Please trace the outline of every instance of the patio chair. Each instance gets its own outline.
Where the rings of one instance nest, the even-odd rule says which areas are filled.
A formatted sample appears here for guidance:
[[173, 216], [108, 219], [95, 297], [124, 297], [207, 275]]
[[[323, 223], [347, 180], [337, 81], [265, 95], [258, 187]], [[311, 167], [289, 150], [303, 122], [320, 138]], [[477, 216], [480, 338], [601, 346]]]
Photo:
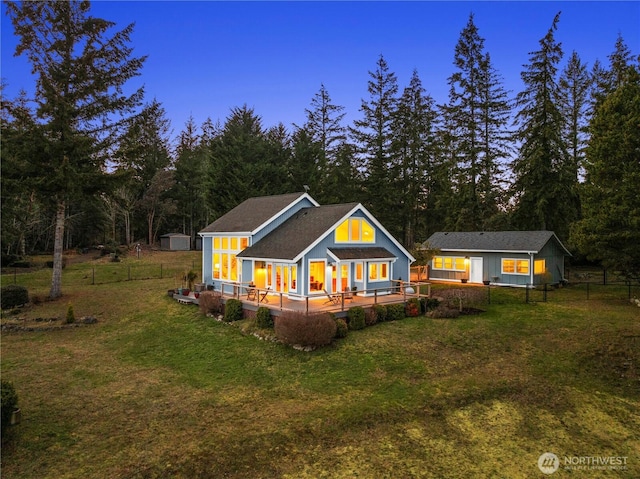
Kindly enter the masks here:
[[325, 289], [323, 289], [324, 293], [326, 294], [328, 298], [326, 302], [323, 304], [329, 304], [327, 303], [335, 304], [339, 304], [341, 300], [341, 296], [338, 294], [331, 294]]
[[245, 289], [247, 295], [245, 299], [253, 301], [257, 299], [257, 290], [255, 286], [256, 285], [250, 285], [246, 288]]
[[271, 289], [271, 287], [269, 287], [262, 293], [260, 293], [259, 303], [265, 302], [266, 303], [270, 302], [269, 301], [267, 296]]

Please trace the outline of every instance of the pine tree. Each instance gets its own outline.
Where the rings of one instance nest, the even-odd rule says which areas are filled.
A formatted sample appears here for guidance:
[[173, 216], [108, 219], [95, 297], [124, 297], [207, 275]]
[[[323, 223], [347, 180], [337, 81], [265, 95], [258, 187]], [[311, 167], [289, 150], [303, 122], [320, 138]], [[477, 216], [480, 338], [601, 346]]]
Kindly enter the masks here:
[[571, 163], [564, 140], [565, 120], [560, 109], [561, 97], [557, 77], [558, 65], [563, 55], [561, 46], [554, 38], [560, 14], [557, 14], [548, 32], [540, 41], [540, 50], [530, 53], [530, 61], [521, 75], [526, 88], [516, 96], [516, 105], [520, 108], [515, 118], [519, 126], [518, 139], [521, 144], [518, 156], [511, 165], [515, 178], [513, 186], [516, 203], [513, 220], [517, 227], [523, 229], [533, 229], [554, 230], [562, 240], [568, 236], [568, 225], [577, 218], [577, 200], [574, 187], [575, 177], [571, 171]]
[[49, 154], [48, 158], [42, 158], [40, 193], [44, 198], [51, 198], [56, 205], [53, 267], [50, 297], [61, 297], [62, 257], [67, 205], [71, 199], [96, 190], [102, 181], [105, 157], [99, 154], [106, 147], [117, 124], [117, 115], [126, 114], [142, 100], [142, 88], [129, 95], [123, 93], [122, 86], [139, 73], [145, 58], [132, 57], [132, 48], [128, 45], [133, 28], [132, 24], [110, 36], [107, 32], [116, 24], [89, 15], [90, 5], [89, 1], [41, 2], [7, 2], [7, 11], [19, 39], [16, 54], [26, 54], [36, 78], [37, 116], [44, 125]]
[[586, 180], [582, 197], [583, 217], [572, 229], [572, 241], [588, 259], [601, 262], [604, 267], [620, 272], [630, 279], [640, 280], [640, 196], [637, 189], [640, 184], [640, 162], [637, 155], [640, 150], [640, 136], [637, 131], [640, 120], [640, 73], [636, 67], [629, 67], [622, 77], [622, 82], [600, 102], [596, 109], [590, 125], [591, 138], [586, 151]]
[[354, 122], [354, 127], [349, 130], [358, 149], [360, 166], [364, 172], [364, 177], [363, 181], [365, 204], [372, 213], [391, 229], [397, 228], [398, 222], [393, 212], [397, 204], [395, 199], [398, 192], [391, 189], [389, 171], [392, 159], [391, 143], [393, 138], [392, 126], [393, 114], [396, 108], [398, 86], [396, 75], [390, 71], [387, 63], [381, 55], [376, 64], [376, 70], [369, 72], [368, 90], [370, 97], [368, 101], [362, 100], [360, 111], [362, 112], [363, 118]]

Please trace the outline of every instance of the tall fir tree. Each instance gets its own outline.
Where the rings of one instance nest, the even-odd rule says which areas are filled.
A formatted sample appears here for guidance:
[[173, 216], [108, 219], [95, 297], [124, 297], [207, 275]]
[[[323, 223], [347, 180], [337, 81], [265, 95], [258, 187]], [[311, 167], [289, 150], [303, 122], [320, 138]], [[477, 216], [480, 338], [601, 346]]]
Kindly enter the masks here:
[[565, 119], [560, 109], [561, 97], [557, 77], [558, 65], [563, 55], [561, 44], [556, 41], [554, 36], [560, 17], [558, 13], [546, 35], [540, 41], [540, 49], [530, 53], [530, 61], [521, 75], [525, 88], [516, 96], [516, 105], [519, 109], [516, 118], [519, 129], [517, 135], [520, 146], [518, 154], [512, 165], [514, 176], [513, 190], [515, 197], [515, 208], [513, 219], [516, 227], [520, 229], [538, 229], [555, 231], [562, 240], [567, 238], [569, 224], [578, 217], [577, 200], [574, 186], [575, 178], [571, 170], [571, 164], [564, 139]]
[[375, 70], [369, 72], [370, 78], [368, 85], [369, 100], [362, 100], [360, 111], [364, 118], [355, 121], [354, 126], [350, 129], [351, 135], [358, 150], [359, 166], [364, 173], [363, 185], [364, 203], [375, 216], [385, 225], [389, 225], [389, 229], [397, 231], [398, 220], [394, 213], [394, 209], [397, 205], [395, 199], [398, 192], [392, 189], [389, 174], [392, 158], [391, 144], [393, 137], [392, 125], [394, 112], [396, 108], [398, 87], [396, 75], [390, 71], [387, 63], [381, 54], [377, 62]]
[[415, 69], [408, 85], [404, 90], [393, 116], [393, 140], [392, 144], [393, 160], [391, 171], [391, 179], [397, 192], [395, 213], [399, 219], [396, 235], [409, 248], [413, 248], [417, 238], [424, 237], [427, 231], [419, 230], [421, 216], [430, 213], [426, 211], [427, 198], [435, 154], [435, 119], [434, 100], [427, 94]]
[[477, 184], [479, 175], [481, 95], [481, 62], [483, 57], [484, 41], [480, 36], [471, 14], [465, 27], [462, 31], [455, 48], [454, 63], [457, 71], [447, 79], [450, 87], [448, 104], [444, 108], [448, 126], [451, 128], [450, 135], [451, 141], [449, 146], [455, 151], [456, 161], [454, 173], [456, 192], [451, 228], [457, 230], [478, 230], [480, 221], [480, 202]]
[[110, 35], [114, 23], [90, 15], [90, 1], [44, 2], [6, 2], [7, 11], [19, 40], [16, 50], [17, 55], [26, 54], [36, 78], [37, 116], [44, 126], [49, 155], [36, 161], [42, 161], [39, 194], [52, 200], [56, 208], [53, 263], [50, 297], [56, 298], [62, 295], [62, 259], [67, 205], [75, 198], [99, 189], [104, 177], [105, 156], [99, 154], [105, 150], [118, 122], [118, 116], [129, 114], [142, 100], [143, 92], [141, 88], [128, 95], [123, 92], [123, 86], [140, 72], [145, 58], [132, 56], [133, 49], [129, 44], [133, 24]]
[[640, 71], [631, 65], [621, 77], [621, 83], [599, 102], [590, 125], [591, 138], [586, 151], [586, 179], [582, 195], [583, 219], [572, 227], [571, 240], [588, 259], [601, 262], [604, 267], [620, 272], [630, 280], [640, 280], [640, 197], [637, 190], [640, 183], [640, 162], [637, 155], [640, 150], [640, 136], [637, 129], [640, 124]]
[[575, 51], [574, 51], [567, 64], [561, 74], [559, 83], [561, 98], [561, 109], [565, 119], [565, 126], [564, 135], [571, 164], [571, 172], [575, 179], [576, 186], [581, 177], [584, 161], [584, 151], [588, 138], [587, 132], [588, 128], [589, 95], [590, 95], [592, 81], [591, 76]]

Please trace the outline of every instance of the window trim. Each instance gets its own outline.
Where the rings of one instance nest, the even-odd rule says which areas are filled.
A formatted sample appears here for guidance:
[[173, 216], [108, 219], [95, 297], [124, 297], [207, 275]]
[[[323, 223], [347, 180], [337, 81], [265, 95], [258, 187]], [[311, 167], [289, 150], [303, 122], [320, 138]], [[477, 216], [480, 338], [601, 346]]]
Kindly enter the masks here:
[[[447, 256], [441, 255], [439, 256], [434, 256], [431, 263], [433, 270], [442, 271], [463, 272], [467, 271], [465, 260], [466, 262], [466, 257], [462, 256]], [[462, 260], [463, 268], [459, 269], [455, 267], [457, 260]], [[451, 259], [452, 268], [446, 268], [446, 259]], [[437, 268], [436, 263], [437, 258], [441, 260], [442, 266]]]
[[[501, 260], [501, 274], [512, 275], [529, 276], [531, 271], [530, 259], [516, 258], [507, 258], [503, 257]], [[514, 272], [509, 271], [505, 271], [504, 264], [505, 261], [514, 261]], [[527, 263], [527, 272], [518, 272], [518, 263]]]
[[[389, 281], [390, 272], [391, 268], [391, 261], [371, 261], [367, 263], [367, 283], [382, 282]], [[376, 271], [376, 277], [372, 279], [370, 273], [371, 267], [375, 267]], [[382, 274], [383, 266], [386, 266], [386, 276], [383, 277]]]

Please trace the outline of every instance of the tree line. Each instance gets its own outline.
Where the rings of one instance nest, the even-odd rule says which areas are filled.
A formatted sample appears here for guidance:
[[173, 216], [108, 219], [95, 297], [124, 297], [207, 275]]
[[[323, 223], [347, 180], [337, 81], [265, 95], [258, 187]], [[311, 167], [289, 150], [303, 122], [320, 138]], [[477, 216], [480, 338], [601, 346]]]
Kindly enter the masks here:
[[143, 88], [126, 95], [123, 86], [141, 73], [145, 57], [133, 57], [129, 40], [132, 24], [113, 34], [114, 23], [91, 17], [89, 1], [7, 3], [7, 9], [19, 41], [16, 53], [27, 55], [37, 76], [35, 98], [2, 99], [2, 255], [23, 255], [37, 251], [54, 251], [54, 268], [64, 249], [110, 243], [156, 242], [160, 233], [178, 231], [195, 237], [199, 230], [249, 197], [307, 190], [322, 204], [360, 201], [409, 249], [436, 231], [526, 230], [551, 229], [578, 254], [637, 276], [640, 266], [636, 245], [640, 243], [640, 148], [639, 60], [619, 36], [606, 65], [598, 61], [589, 69], [574, 50], [563, 65], [564, 51], [554, 37], [561, 17], [557, 14], [521, 72], [523, 91], [507, 92], [471, 14], [453, 51], [453, 73], [448, 77], [449, 95], [442, 105], [433, 100], [415, 70], [403, 89], [382, 54], [371, 71], [357, 120], [345, 125], [345, 107], [334, 104], [324, 83], [311, 99], [302, 125], [265, 127], [259, 114], [246, 105], [233, 107], [223, 123], [208, 119], [199, 126], [191, 118], [174, 141], [165, 109], [157, 99], [146, 101]]

